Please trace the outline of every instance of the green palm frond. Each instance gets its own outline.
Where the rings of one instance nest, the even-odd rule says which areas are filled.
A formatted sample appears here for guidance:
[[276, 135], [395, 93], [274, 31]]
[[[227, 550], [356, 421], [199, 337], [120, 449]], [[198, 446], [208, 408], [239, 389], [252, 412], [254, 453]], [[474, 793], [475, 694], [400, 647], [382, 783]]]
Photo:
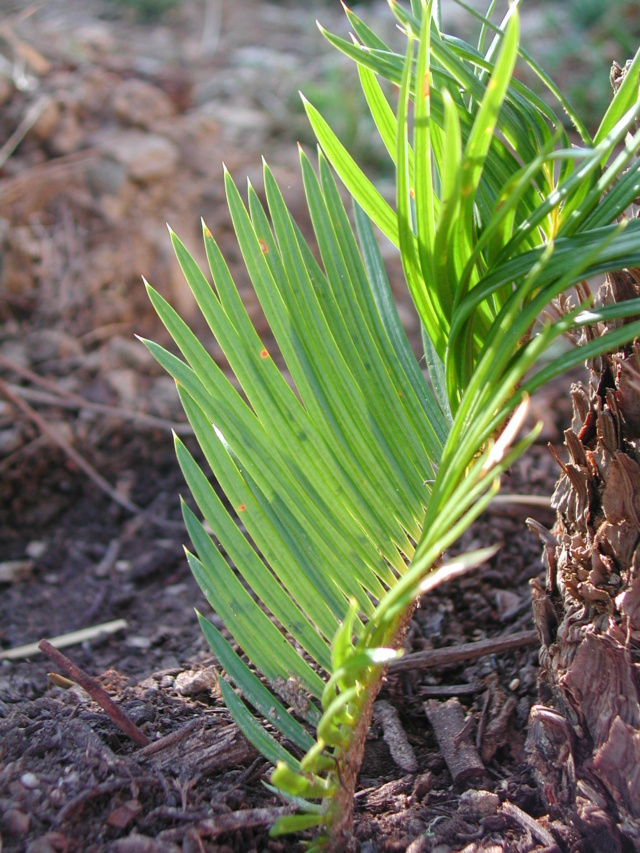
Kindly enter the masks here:
[[[398, 175], [395, 207], [384, 200], [312, 105], [304, 103], [320, 145], [317, 172], [301, 150], [301, 173], [314, 236], [313, 249], [288, 211], [272, 172], [264, 164], [265, 206], [250, 185], [246, 201], [225, 171], [227, 198], [238, 246], [279, 352], [275, 360], [255, 331], [213, 234], [203, 227], [212, 285], [174, 233], [173, 247], [196, 302], [234, 372], [238, 391], [172, 307], [148, 285], [150, 299], [183, 358], [147, 341], [148, 348], [173, 377], [210, 472], [206, 474], [176, 436], [177, 457], [200, 514], [182, 507], [193, 550], [186, 554], [194, 576], [226, 628], [226, 635], [200, 614], [198, 619], [219, 663], [222, 695], [243, 733], [277, 766], [271, 781], [304, 811], [279, 822], [276, 833], [324, 826], [316, 844], [340, 849], [371, 708], [386, 664], [394, 657], [417, 596], [441, 578], [453, 576], [488, 559], [489, 549], [442, 564], [444, 552], [493, 500], [501, 474], [533, 441], [537, 431], [518, 439], [529, 394], [554, 375], [640, 335], [640, 300], [596, 309], [586, 299], [552, 320], [538, 320], [554, 300], [591, 275], [640, 264], [640, 220], [624, 220], [624, 211], [640, 192], [637, 82], [622, 84], [592, 141], [555, 86], [536, 68], [581, 135], [581, 146], [572, 146], [560, 120], [547, 105], [512, 77], [520, 52], [517, 7], [497, 26], [487, 18], [478, 49], [441, 33], [436, 6], [413, 0], [410, 10], [390, 4], [407, 36], [406, 56], [396, 55], [349, 9], [355, 42], [324, 35], [358, 63], [363, 94]], [[375, 237], [375, 225], [399, 248], [406, 280], [423, 325], [428, 384], [402, 330]], [[631, 320], [605, 335], [591, 333], [581, 348], [541, 361], [556, 337], [615, 317]], [[355, 233], [328, 163], [355, 199]], [[399, 85], [398, 109], [394, 111], [377, 77]], [[226, 504], [210, 481], [211, 474], [226, 497]]]

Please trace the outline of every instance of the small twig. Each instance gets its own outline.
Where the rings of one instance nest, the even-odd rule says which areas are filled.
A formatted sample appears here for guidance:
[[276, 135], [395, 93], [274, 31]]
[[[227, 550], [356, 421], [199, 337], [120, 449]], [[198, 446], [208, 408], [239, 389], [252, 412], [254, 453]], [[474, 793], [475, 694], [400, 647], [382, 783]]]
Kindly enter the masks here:
[[503, 814], [508, 816], [523, 828], [529, 831], [533, 837], [543, 844], [547, 845], [547, 850], [551, 853], [560, 849], [551, 833], [543, 827], [533, 818], [517, 806], [509, 801], [505, 801], [502, 805], [500, 811]]
[[137, 753], [137, 758], [146, 758], [174, 745], [182, 740], [194, 730], [202, 726], [202, 720], [199, 718], [194, 718], [179, 729], [155, 741], [151, 742]]
[[[170, 428], [177, 432], [184, 431], [186, 427], [192, 435], [193, 431], [189, 424], [171, 422], [154, 416], [136, 412], [123, 407], [117, 407], [91, 402], [81, 396], [61, 388], [53, 381], [36, 373], [30, 369], [16, 363], [0, 353], [0, 366], [25, 379], [50, 391], [54, 397], [40, 397], [43, 402], [69, 407], [73, 403], [75, 408], [88, 410], [120, 417], [145, 421], [151, 425], [166, 428]], [[16, 394], [23, 395], [28, 399], [27, 394], [35, 392], [19, 386], [9, 385], [10, 389]], [[65, 405], [62, 400], [66, 401], [70, 405]], [[38, 402], [38, 399], [34, 397], [34, 401]]]
[[42, 435], [38, 435], [37, 437], [18, 448], [0, 461], [0, 474], [10, 469], [15, 462], [24, 454], [28, 455], [32, 453], [42, 446], [48, 444], [48, 439]]
[[[50, 644], [57, 648], [64, 648], [79, 644], [105, 634], [112, 634], [124, 629], [129, 625], [125, 619], [118, 619], [55, 637], [50, 639]], [[31, 657], [41, 651], [37, 642], [5, 650], [0, 652], [0, 660], [17, 660]]]
[[[253, 828], [266, 827], [271, 826], [277, 818], [292, 814], [295, 810], [295, 806], [286, 806], [273, 808], [258, 808], [242, 810], [220, 815], [200, 822], [193, 827], [193, 831], [202, 837], [213, 838], [226, 833]], [[165, 830], [159, 834], [158, 839], [165, 841], [179, 839], [184, 836], [184, 828]]]
[[51, 100], [49, 96], [42, 96], [28, 108], [22, 120], [11, 136], [7, 140], [4, 145], [0, 148], [0, 169], [4, 166], [15, 150], [42, 114]]
[[451, 697], [468, 695], [472, 695], [481, 692], [486, 688], [482, 683], [472, 683], [466, 684], [421, 685], [419, 689], [419, 697]]
[[500, 494], [492, 498], [491, 505], [525, 505], [551, 509], [551, 498], [546, 496], [519, 494]]
[[117, 726], [138, 745], [142, 747], [147, 746], [150, 742], [149, 738], [138, 728], [128, 716], [111, 698], [102, 686], [94, 679], [77, 666], [45, 639], [38, 644], [39, 649], [45, 654], [72, 680], [78, 684], [100, 705], [111, 720]]
[[29, 401], [70, 410], [83, 410], [103, 414], [117, 418], [142, 423], [155, 428], [170, 430], [180, 435], [193, 435], [193, 429], [189, 424], [165, 419], [124, 408], [91, 402], [67, 392], [49, 393], [9, 383], [9, 389], [22, 398]]
[[521, 647], [538, 645], [540, 641], [539, 636], [536, 630], [530, 630], [486, 640], [439, 649], [423, 651], [412, 654], [391, 662], [387, 668], [390, 673], [443, 666], [472, 660], [492, 654], [504, 653]]
[[121, 542], [117, 538], [109, 542], [105, 553], [101, 560], [94, 568], [94, 573], [98, 578], [106, 577], [112, 570], [118, 558], [121, 547]]

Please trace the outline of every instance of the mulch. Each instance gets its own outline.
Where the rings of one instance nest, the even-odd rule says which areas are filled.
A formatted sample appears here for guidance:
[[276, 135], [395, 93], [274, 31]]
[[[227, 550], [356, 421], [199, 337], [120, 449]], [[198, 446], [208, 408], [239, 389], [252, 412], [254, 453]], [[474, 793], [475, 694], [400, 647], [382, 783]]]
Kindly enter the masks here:
[[[25, 660], [0, 660], [0, 824], [4, 851], [237, 851], [302, 849], [298, 840], [268, 838], [268, 826], [288, 805], [266, 787], [270, 768], [235, 728], [210, 675], [213, 658], [198, 630], [193, 608], [203, 603], [183, 557], [177, 495], [184, 490], [168, 434], [139, 425], [126, 432], [115, 422], [99, 447], [84, 449], [113, 483], [127, 476], [128, 496], [157, 519], [132, 515], [111, 500], [58, 450], [45, 444], [36, 455], [24, 455], [3, 480], [0, 525], [3, 558], [11, 560], [34, 554], [0, 596], [0, 642], [3, 650], [116, 619], [126, 619], [126, 629], [64, 649], [73, 663], [98, 680], [150, 743], [137, 747], [80, 686], [65, 689], [47, 675], [55, 666], [40, 654]], [[529, 580], [541, 574], [539, 541], [524, 525], [528, 514], [549, 525], [553, 517], [545, 507], [499, 504], [489, 510], [463, 537], [458, 547], [464, 550], [497, 541], [503, 546], [490, 563], [463, 579], [439, 587], [420, 603], [406, 639], [407, 658], [389, 672], [376, 708], [356, 797], [355, 833], [365, 851], [569, 850], [577, 840], [569, 826], [546, 819], [528, 766], [525, 748], [527, 718], [537, 695], [537, 646], [533, 640]], [[505, 480], [506, 491], [549, 496], [556, 467], [545, 444], [536, 444]], [[550, 418], [544, 430], [559, 446], [561, 437]], [[485, 643], [477, 656], [459, 646]], [[555, 388], [547, 396], [548, 407], [561, 396]]]

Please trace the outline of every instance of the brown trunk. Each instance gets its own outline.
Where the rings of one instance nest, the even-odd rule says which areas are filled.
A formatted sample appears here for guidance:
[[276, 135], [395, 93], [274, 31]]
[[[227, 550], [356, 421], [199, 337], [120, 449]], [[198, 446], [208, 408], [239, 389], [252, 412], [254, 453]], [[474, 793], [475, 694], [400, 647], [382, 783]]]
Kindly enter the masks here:
[[[542, 640], [540, 685], [541, 703], [532, 709], [527, 745], [537, 781], [551, 815], [571, 820], [594, 852], [640, 849], [640, 460], [638, 442], [640, 435], [640, 345], [635, 345], [593, 367], [590, 388], [573, 386], [574, 421], [565, 435], [568, 458], [552, 499], [558, 522], [545, 539], [546, 585], [533, 584], [534, 619]], [[625, 272], [610, 277], [604, 289], [606, 302], [638, 294], [635, 275]]]

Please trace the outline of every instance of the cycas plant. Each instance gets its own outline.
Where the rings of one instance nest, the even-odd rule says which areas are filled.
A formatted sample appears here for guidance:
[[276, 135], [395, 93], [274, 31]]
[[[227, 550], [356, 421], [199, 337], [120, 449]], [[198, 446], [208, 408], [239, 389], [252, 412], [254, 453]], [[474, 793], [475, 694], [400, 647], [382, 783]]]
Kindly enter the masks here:
[[[183, 517], [196, 553], [186, 552], [192, 572], [239, 650], [202, 614], [199, 622], [220, 664], [220, 689], [230, 712], [247, 737], [275, 765], [271, 783], [299, 806], [299, 813], [278, 822], [275, 833], [318, 827], [314, 848], [349, 849], [354, 789], [371, 715], [386, 663], [397, 655], [417, 597], [440, 581], [485, 561], [491, 548], [446, 561], [445, 551], [493, 500], [501, 474], [535, 438], [536, 430], [517, 440], [529, 393], [568, 368], [628, 342], [640, 331], [640, 320], [613, 327], [557, 357], [547, 355], [557, 337], [638, 312], [639, 300], [595, 308], [583, 287], [575, 307], [562, 296], [591, 275], [640, 264], [640, 223], [618, 221], [640, 187], [634, 156], [639, 137], [624, 140], [640, 111], [636, 85], [621, 85], [593, 140], [550, 81], [536, 69], [575, 125], [581, 144], [572, 146], [560, 118], [512, 75], [519, 50], [519, 20], [515, 4], [499, 26], [485, 18], [478, 48], [443, 34], [436, 5], [414, 0], [410, 9], [389, 4], [407, 38], [407, 55], [397, 55], [348, 9], [354, 42], [326, 34], [332, 43], [356, 61], [368, 106], [397, 171], [396, 207], [382, 198], [310, 103], [305, 105], [320, 145], [317, 173], [301, 150], [302, 179], [320, 258], [319, 262], [287, 209], [272, 173], [264, 164], [266, 209], [250, 185], [246, 204], [228, 172], [224, 175], [229, 208], [242, 256], [295, 390], [288, 383], [252, 326], [215, 239], [203, 228], [213, 288], [174, 233], [172, 242], [188, 283], [242, 390], [238, 392], [173, 308], [149, 286], [150, 299], [181, 352], [183, 360], [149, 341], [150, 350], [175, 379], [187, 416], [230, 510], [177, 437], [177, 457], [201, 514], [218, 541], [185, 504]], [[371, 223], [397, 246], [423, 329], [429, 385], [409, 347], [395, 308]], [[355, 235], [328, 163], [354, 198]], [[378, 76], [400, 86], [396, 113], [383, 93]], [[554, 303], [560, 310], [537, 319]]]

